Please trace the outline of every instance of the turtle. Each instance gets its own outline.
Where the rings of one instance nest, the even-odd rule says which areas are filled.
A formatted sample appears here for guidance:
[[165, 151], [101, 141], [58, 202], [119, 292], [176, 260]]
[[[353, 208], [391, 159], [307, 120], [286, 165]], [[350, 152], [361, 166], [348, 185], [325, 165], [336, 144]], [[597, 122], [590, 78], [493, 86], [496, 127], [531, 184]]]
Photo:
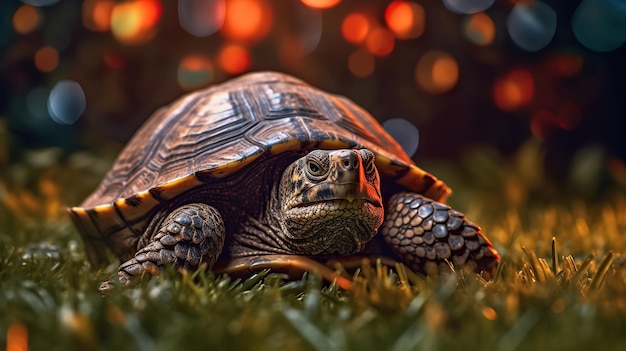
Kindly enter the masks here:
[[262, 268], [315, 271], [332, 280], [338, 277], [315, 263], [343, 257], [380, 257], [403, 263], [414, 271], [427, 274], [463, 267], [492, 278], [501, 257], [478, 226], [444, 203], [451, 190], [444, 182], [417, 166], [399, 145], [368, 112], [346, 97], [325, 92], [287, 74], [267, 71], [250, 73], [188, 94], [155, 112], [128, 142], [96, 190], [78, 206], [69, 208], [68, 212], [82, 237], [89, 262], [97, 268], [110, 264], [110, 252], [121, 261], [117, 275], [102, 284], [101, 289], [111, 288], [114, 280], [126, 285], [136, 276], [156, 274], [169, 264], [183, 270], [194, 270], [202, 266], [223, 272], [256, 271]]

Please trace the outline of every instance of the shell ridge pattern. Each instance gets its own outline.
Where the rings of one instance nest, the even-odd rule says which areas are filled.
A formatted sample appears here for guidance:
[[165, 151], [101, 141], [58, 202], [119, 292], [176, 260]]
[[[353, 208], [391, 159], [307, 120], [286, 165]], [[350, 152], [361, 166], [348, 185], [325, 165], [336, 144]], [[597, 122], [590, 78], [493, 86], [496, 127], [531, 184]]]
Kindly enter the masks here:
[[305, 117], [317, 119], [324, 119], [324, 117], [314, 106], [306, 95], [313, 96], [318, 95], [309, 89], [306, 90], [308, 94], [303, 94], [303, 86], [294, 84], [285, 85], [284, 87], [293, 89], [283, 89], [287, 91], [276, 91], [269, 86], [266, 87], [266, 94], [268, 111], [266, 115], [266, 119], [271, 119], [291, 117]]
[[[315, 148], [329, 149], [366, 147], [376, 153], [380, 173], [388, 180], [416, 191], [424, 186], [429, 189], [437, 179], [415, 166], [396, 141], [385, 132], [371, 115], [348, 99], [323, 92], [295, 78], [280, 73], [265, 72], [245, 75], [222, 84], [190, 94], [154, 113], [123, 150], [112, 168], [96, 191], [83, 202], [82, 209], [73, 210], [76, 218], [91, 235], [97, 238], [96, 230], [109, 245], [118, 242], [119, 238], [139, 237], [144, 222], [160, 208], [170, 205], [172, 200], [184, 193], [226, 188], [223, 194], [242, 184], [223, 183], [223, 179], [247, 167], [245, 173], [252, 177], [268, 170], [258, 162], [274, 165], [298, 154], [304, 154]], [[245, 199], [230, 199], [226, 196], [222, 201], [242, 201]], [[439, 193], [447, 189], [441, 181]], [[206, 184], [212, 188], [202, 188]]]
[[194, 111], [193, 118], [187, 118], [187, 130], [191, 131], [175, 141], [167, 156], [167, 172], [160, 173], [158, 184], [166, 187], [176, 179], [183, 180], [189, 177], [197, 177], [198, 173], [210, 174], [214, 170], [222, 169], [227, 173], [237, 168], [228, 162], [242, 161], [246, 154], [257, 153], [257, 149], [246, 153], [232, 151], [246, 147], [242, 143], [242, 135], [259, 123], [258, 119], [246, 111], [246, 106], [248, 99], [242, 92], [232, 91], [218, 92], [207, 96], [199, 103]]
[[95, 192], [83, 202], [82, 207], [94, 207], [100, 204], [111, 203], [116, 199], [129, 196], [152, 187], [161, 167], [157, 164], [151, 163], [155, 153], [158, 153], [161, 146], [161, 131], [175, 129], [174, 125], [187, 113], [200, 98], [201, 93], [192, 93], [181, 101], [160, 109], [149, 119], [144, 126], [137, 131], [131, 140], [121, 152], [113, 167], [107, 174], [101, 184]]

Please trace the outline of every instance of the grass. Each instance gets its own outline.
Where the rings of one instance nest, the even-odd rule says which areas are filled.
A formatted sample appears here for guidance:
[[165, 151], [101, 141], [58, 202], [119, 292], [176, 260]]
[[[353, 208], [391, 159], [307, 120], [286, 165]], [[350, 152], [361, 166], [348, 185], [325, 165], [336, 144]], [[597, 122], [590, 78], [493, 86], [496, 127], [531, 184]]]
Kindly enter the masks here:
[[[159, 277], [136, 283], [125, 289], [116, 289], [104, 298], [97, 290], [98, 285], [115, 271], [115, 265], [96, 272], [87, 267], [80, 238], [60, 209], [65, 204], [76, 204], [99, 180], [111, 157], [82, 153], [66, 157], [54, 150], [20, 153], [20, 162], [10, 162], [0, 151], [0, 346], [10, 350], [111, 350], [236, 349], [273, 350], [507, 350], [548, 349], [559, 350], [626, 350], [626, 267], [622, 256], [626, 251], [626, 198], [622, 188], [607, 198], [591, 200], [574, 196], [546, 196], [544, 190], [548, 186], [544, 178], [518, 169], [535, 151], [524, 151], [511, 162], [495, 158], [475, 160], [470, 164], [493, 168], [491, 181], [481, 183], [479, 171], [448, 172], [457, 194], [452, 200], [486, 231], [504, 258], [495, 280], [487, 282], [465, 271], [445, 279], [421, 277], [401, 267], [365, 266], [351, 277], [354, 287], [348, 292], [308, 274], [297, 281], [287, 281], [278, 273], [265, 272], [241, 281], [203, 271], [180, 274], [171, 270]], [[455, 185], [454, 174], [466, 174], [472, 186]]]

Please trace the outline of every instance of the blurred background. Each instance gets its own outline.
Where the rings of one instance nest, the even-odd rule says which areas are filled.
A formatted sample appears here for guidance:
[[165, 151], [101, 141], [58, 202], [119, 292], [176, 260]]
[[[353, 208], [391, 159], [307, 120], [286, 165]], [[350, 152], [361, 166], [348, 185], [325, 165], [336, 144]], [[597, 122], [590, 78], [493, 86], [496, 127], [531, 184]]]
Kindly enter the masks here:
[[414, 1], [300, 0], [3, 0], [0, 5], [0, 164], [8, 165], [32, 156], [32, 149], [59, 162], [85, 152], [111, 156], [98, 165], [95, 157], [83, 160], [83, 168], [96, 168], [95, 175], [106, 171], [115, 154], [157, 107], [165, 105], [188, 91], [199, 89], [249, 71], [274, 70], [293, 74], [324, 90], [348, 96], [383, 122], [395, 118], [405, 118], [419, 129], [419, 147], [413, 158], [419, 163], [474, 164], [474, 177], [480, 178], [502, 163], [512, 162], [517, 165], [512, 172], [526, 172], [536, 167], [556, 185], [567, 184], [590, 195], [612, 190], [611, 184], [626, 188], [626, 0], [418, 0]]

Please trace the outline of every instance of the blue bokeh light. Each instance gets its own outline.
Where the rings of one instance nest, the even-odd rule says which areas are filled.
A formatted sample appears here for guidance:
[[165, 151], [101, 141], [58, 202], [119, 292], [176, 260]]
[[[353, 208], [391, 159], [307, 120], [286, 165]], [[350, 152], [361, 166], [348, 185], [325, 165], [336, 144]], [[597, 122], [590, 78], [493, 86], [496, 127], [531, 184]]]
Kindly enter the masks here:
[[409, 157], [412, 157], [417, 151], [419, 144], [419, 131], [412, 123], [403, 118], [393, 118], [386, 121], [382, 124], [383, 128], [392, 136], [393, 136], [402, 147]]
[[48, 99], [48, 111], [52, 119], [57, 123], [67, 125], [72, 124], [78, 120], [84, 112], [86, 105], [86, 101], [84, 93], [81, 87], [77, 82], [69, 80], [60, 80], [51, 90]]
[[39, 6], [39, 7], [43, 6], [47, 6], [52, 5], [58, 2], [60, 0], [20, 0], [24, 3], [34, 6]]
[[443, 0], [444, 6], [450, 11], [459, 14], [471, 14], [487, 10], [488, 8], [492, 6], [495, 0]]
[[510, 36], [517, 46], [527, 51], [534, 52], [538, 51], [548, 45], [553, 38], [556, 32], [557, 22], [557, 14], [550, 6], [540, 1], [535, 1], [527, 3], [517, 3], [507, 18], [507, 28]]
[[578, 41], [584, 46], [591, 50], [599, 52], [605, 52], [614, 50], [622, 46], [626, 39], [626, 1], [616, 0], [584, 0], [577, 8], [572, 18], [572, 29]]

